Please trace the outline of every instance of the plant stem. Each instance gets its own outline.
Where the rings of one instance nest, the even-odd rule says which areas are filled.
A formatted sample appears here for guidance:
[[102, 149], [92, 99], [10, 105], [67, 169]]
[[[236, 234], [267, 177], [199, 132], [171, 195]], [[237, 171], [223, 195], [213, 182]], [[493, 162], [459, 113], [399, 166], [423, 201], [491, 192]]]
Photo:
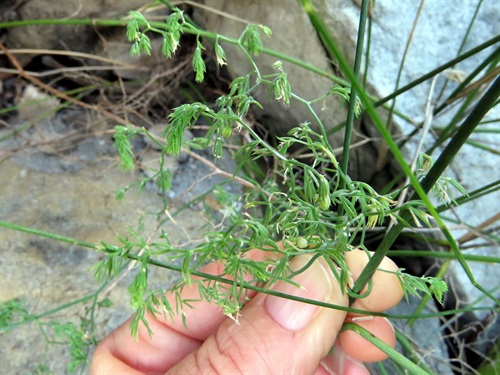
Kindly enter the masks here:
[[36, 321], [51, 315], [55, 314], [72, 306], [85, 303], [95, 298], [100, 292], [103, 288], [99, 288], [96, 292], [91, 294], [72, 301], [59, 306], [55, 308], [44, 312], [37, 315], [32, 315], [21, 321], [12, 323], [8, 325], [1, 328], [0, 332], [6, 332], [12, 329], [17, 327], [31, 322]]
[[[462, 41], [458, 50], [457, 55], [459, 55], [462, 51], [469, 36], [473, 26], [478, 14], [483, 1], [484, 0], [479, 0], [476, 6], [475, 12], [470, 20], [466, 31], [462, 39]], [[438, 102], [440, 101], [446, 89], [448, 82], [447, 80], [442, 87], [440, 92], [435, 101]]]
[[[192, 271], [191, 275], [199, 277], [207, 280], [211, 280], [231, 285], [234, 285], [258, 292], [289, 299], [322, 307], [337, 309], [344, 311], [360, 314], [366, 314], [397, 319], [411, 319], [415, 315], [400, 315], [370, 312], [327, 303], [320, 301], [308, 299], [273, 291], [264, 287], [260, 287], [250, 284], [243, 284], [237, 281], [198, 271]], [[104, 252], [110, 252], [97, 245], [67, 237], [26, 227], [16, 224], [0, 221], [0, 227], [11, 229], [52, 239], [93, 249]], [[422, 319], [448, 316], [470, 311], [490, 311], [491, 307], [466, 307], [463, 308], [433, 313], [424, 314], [418, 317]], [[181, 272], [181, 267], [157, 261], [152, 259], [148, 259], [148, 264], [163, 268]], [[95, 293], [71, 302], [62, 306], [65, 308], [77, 304], [89, 301], [94, 298], [96, 294]], [[56, 310], [51, 310], [38, 315], [32, 319], [35, 320], [52, 314], [60, 310], [61, 306]], [[139, 256], [127, 253], [126, 257], [131, 260], [137, 261], [141, 261]], [[9, 326], [9, 329], [15, 326], [29, 322], [23, 321]]]
[[[425, 0], [421, 0], [415, 16], [410, 33], [406, 42], [404, 51], [400, 62], [395, 84], [395, 89], [397, 92], [401, 78], [404, 66], [405, 61], [408, 54], [409, 48], [413, 39], [413, 36], [425, 2]], [[392, 115], [394, 111], [396, 103], [396, 97], [394, 97], [387, 115], [387, 126], [391, 132], [392, 130]], [[379, 160], [385, 159], [386, 155], [386, 148], [382, 148], [379, 156]]]
[[[407, 256], [410, 257], [424, 257], [429, 258], [452, 259], [456, 259], [455, 255], [452, 253], [442, 252], [438, 252], [426, 250], [391, 250], [386, 254], [390, 256], [403, 257]], [[470, 261], [489, 263], [500, 263], [500, 257], [489, 256], [485, 256], [472, 254], [464, 254], [463, 256], [465, 260]]]
[[[329, 55], [333, 58], [337, 58], [340, 52], [335, 41], [328, 31], [328, 29], [321, 18], [317, 13], [312, 4], [309, 0], [301, 0], [302, 7], [310, 18]], [[351, 89], [348, 112], [345, 129], [342, 158], [340, 168], [346, 176], [348, 172], [348, 164], [350, 147], [352, 135], [352, 130], [355, 111], [354, 111], [356, 103], [357, 93], [356, 87], [351, 85]], [[354, 76], [358, 80], [361, 65], [367, 16], [369, 4], [369, 0], [363, 0], [359, 22], [356, 50], [353, 72]], [[340, 189], [345, 187], [343, 179], [341, 182]]]
[[[477, 283], [458, 247], [455, 240], [438, 215], [436, 210], [425, 195], [434, 185], [455, 156], [458, 151], [479, 123], [483, 117], [491, 108], [500, 95], [500, 77], [498, 77], [490, 88], [481, 99], [455, 135], [424, 179], [421, 184], [416, 184], [412, 183], [416, 191], [410, 200], [416, 199], [419, 197], [426, 203], [426, 207], [433, 216], [449, 243], [449, 245], [470, 281], [473, 285], [496, 303], [500, 302], [499, 300], [483, 287]], [[385, 236], [381, 243], [368, 263], [358, 278], [353, 288], [354, 293], [359, 293], [371, 277], [391, 246], [402, 231], [404, 225], [400, 222], [399, 224], [392, 227]], [[410, 214], [406, 211], [400, 216], [406, 221], [410, 219]], [[414, 177], [411, 171], [409, 173], [405, 171], [407, 175]]]
[[97, 249], [97, 245], [84, 241], [82, 241], [67, 237], [51, 233], [44, 231], [31, 228], [16, 224], [3, 221], [0, 221], [0, 226], [5, 228], [27, 233], [48, 238], [58, 241], [69, 243], [75, 245], [93, 249]]
[[[467, 85], [490, 63], [500, 58], [500, 48], [498, 48], [490, 55], [463, 81], [457, 87], [441, 105], [434, 110], [434, 115], [436, 115], [446, 108], [459, 94], [463, 93]], [[469, 95], [448, 126], [442, 130], [438, 139], [434, 143], [426, 152], [426, 153], [430, 154], [450, 136], [450, 134], [459, 118], [461, 116], [465, 109], [469, 107], [470, 101], [475, 99], [475, 95]]]
[[126, 19], [117, 20], [103, 19], [81, 19], [73, 18], [71, 19], [41, 19], [21, 20], [5, 22], [0, 22], [0, 28], [7, 28], [29, 26], [58, 25], [88, 25], [111, 26], [126, 26], [130, 20]]
[[[350, 147], [352, 136], [352, 131], [355, 112], [355, 108], [357, 96], [357, 92], [355, 87], [351, 86], [351, 90], [344, 138], [342, 158], [340, 167], [344, 174], [348, 175], [348, 166]], [[369, 0], [363, 0], [360, 15], [358, 32], [354, 65], [353, 72], [354, 76], [358, 79], [361, 66], [363, 52], [364, 40]], [[341, 180], [340, 190], [344, 188], [344, 184]]]
[[456, 88], [441, 105], [434, 110], [434, 115], [436, 115], [444, 109], [445, 109], [448, 104], [457, 96], [462, 93], [466, 87], [475, 77], [479, 75], [483, 69], [493, 62], [495, 66], [497, 62], [500, 55], [500, 48], [495, 49], [482, 63], [478, 65], [475, 70], [466, 77]]
[[416, 364], [404, 356], [382, 340], [373, 335], [373, 334], [364, 328], [354, 323], [345, 323], [342, 328], [341, 332], [348, 330], [352, 330], [371, 343], [389, 356], [396, 362], [404, 368], [409, 374], [422, 375], [429, 375], [429, 373], [424, 370]]
[[[0, 22], [0, 28], [6, 28], [39, 25], [86, 25], [91, 26], [95, 25], [104, 26], [127, 26], [129, 19], [116, 20], [104, 19], [39, 19], [37, 20], [27, 20], [4, 22]], [[500, 41], [500, 35], [499, 35], [474, 48], [443, 65], [426, 74], [386, 97], [375, 102], [375, 107], [380, 106], [400, 94], [407, 91], [446, 69], [454, 65]], [[270, 56], [273, 56], [310, 71], [339, 84], [345, 87], [349, 86], [348, 82], [327, 72], [301, 60], [279, 52], [265, 48], [263, 48], [261, 52]], [[217, 34], [202, 30], [198, 30], [198, 35], [212, 40], [216, 40]], [[220, 40], [237, 45], [238, 41], [232, 38], [218, 36]], [[158, 22], [149, 22], [153, 27], [164, 28], [164, 23]], [[192, 29], [182, 30], [189, 34], [193, 34]], [[370, 99], [375, 99], [371, 95]]]
[[[421, 183], [422, 188], [428, 191], [432, 188], [444, 171], [473, 132], [487, 112], [492, 108], [495, 102], [500, 97], [500, 77], [498, 77], [480, 100], [466, 119], [459, 128], [457, 132], [443, 151]], [[417, 198], [415, 194], [413, 198]]]
[[413, 81], [408, 84], [397, 90], [391, 94], [375, 102], [373, 106], [377, 107], [381, 105], [418, 85], [423, 82], [429, 79], [447, 69], [466, 59], [471, 56], [489, 47], [490, 46], [500, 42], [500, 35], [498, 35], [478, 46], [461, 55], [456, 58], [451, 60], [428, 73]]

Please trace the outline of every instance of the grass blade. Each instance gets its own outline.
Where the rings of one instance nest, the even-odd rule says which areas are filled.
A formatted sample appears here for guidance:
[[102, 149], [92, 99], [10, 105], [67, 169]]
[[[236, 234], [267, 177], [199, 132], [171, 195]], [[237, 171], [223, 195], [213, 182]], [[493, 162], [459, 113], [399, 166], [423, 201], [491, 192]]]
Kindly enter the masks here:
[[354, 323], [345, 323], [342, 328], [342, 331], [351, 330], [355, 332], [371, 343], [385, 353], [395, 362], [402, 366], [409, 374], [418, 375], [429, 375], [429, 373], [424, 370], [403, 355], [399, 353], [393, 348], [380, 339], [376, 337], [371, 333], [367, 330], [360, 326]]

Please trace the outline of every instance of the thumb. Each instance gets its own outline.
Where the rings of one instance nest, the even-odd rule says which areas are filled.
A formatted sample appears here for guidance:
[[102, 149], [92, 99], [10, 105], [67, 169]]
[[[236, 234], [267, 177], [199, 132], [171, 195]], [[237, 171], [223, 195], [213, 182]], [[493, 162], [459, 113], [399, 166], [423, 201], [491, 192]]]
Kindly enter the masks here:
[[[241, 316], [238, 324], [228, 318], [203, 344], [198, 350], [190, 354], [167, 373], [172, 374], [193, 374], [206, 373], [231, 374], [244, 373], [274, 374], [315, 373], [322, 358], [326, 356], [332, 346], [343, 323], [346, 313], [339, 310], [326, 308], [259, 293], [241, 312]], [[346, 293], [342, 294], [340, 286], [326, 262], [322, 259], [317, 259], [306, 270], [294, 276], [293, 281], [299, 284], [302, 288], [280, 281], [272, 286], [272, 290], [301, 297], [344, 306], [348, 306], [348, 297]], [[301, 270], [311, 259], [310, 255], [300, 255], [289, 261], [292, 271]]]

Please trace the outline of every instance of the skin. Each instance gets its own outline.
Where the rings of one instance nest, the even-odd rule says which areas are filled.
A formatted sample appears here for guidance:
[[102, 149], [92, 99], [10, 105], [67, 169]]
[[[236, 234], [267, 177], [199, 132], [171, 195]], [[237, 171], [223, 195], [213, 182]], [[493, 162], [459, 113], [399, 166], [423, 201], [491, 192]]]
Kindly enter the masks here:
[[[372, 290], [368, 297], [355, 300], [351, 307], [362, 310], [377, 312], [381, 312], [397, 305], [402, 298], [404, 294], [397, 277], [393, 272], [399, 270], [394, 262], [386, 257], [379, 266], [377, 271], [372, 278]], [[381, 351], [353, 331], [348, 330], [340, 333], [338, 343], [342, 346], [345, 353], [363, 362], [375, 362], [383, 360], [387, 358], [386, 354]], [[395, 344], [395, 334], [392, 325], [386, 318], [376, 317], [366, 320], [359, 316], [348, 314], [346, 320], [355, 322], [375, 335], [393, 347]], [[346, 262], [352, 274], [353, 279], [356, 280], [368, 262], [369, 260], [368, 254], [360, 250], [356, 250], [346, 253]], [[366, 291], [367, 287], [362, 290], [362, 294]], [[358, 349], [363, 346], [363, 350]]]
[[[361, 361], [371, 362], [385, 359], [385, 355], [355, 333], [348, 331], [338, 334], [344, 320], [360, 317], [347, 316], [345, 311], [323, 308], [253, 292], [251, 299], [242, 310], [238, 324], [223, 315], [218, 307], [204, 301], [193, 302], [193, 309], [184, 310], [188, 329], [186, 329], [179, 315], [172, 320], [149, 316], [148, 321], [154, 333], [150, 338], [144, 326], [140, 325], [138, 341], [131, 337], [129, 329], [130, 320], [126, 322], [100, 343], [95, 351], [91, 367], [91, 374], [197, 374], [204, 373], [227, 374], [251, 373], [268, 374], [284, 373], [335, 374], [369, 374]], [[320, 258], [296, 280], [304, 288], [297, 288], [281, 282], [274, 284], [270, 289], [348, 307], [348, 296], [341, 293], [340, 286], [326, 263]], [[380, 282], [373, 282], [373, 293], [362, 300], [355, 301], [352, 307], [370, 306], [379, 311], [392, 307], [402, 296], [402, 291], [396, 277], [387, 278], [383, 271], [377, 271], [376, 277], [380, 277]], [[369, 318], [358, 323], [391, 345], [395, 343], [394, 332], [391, 324], [384, 318]], [[355, 280], [368, 258], [363, 252], [356, 250], [347, 254], [347, 261]], [[307, 263], [310, 257], [302, 254], [291, 261], [291, 268], [298, 269]], [[222, 266], [216, 262], [205, 266], [202, 271], [216, 275], [222, 273]], [[199, 299], [197, 285], [190, 288], [185, 288], [182, 293], [183, 298]], [[263, 259], [263, 251], [253, 251], [248, 254], [254, 259]], [[383, 268], [397, 270], [395, 264], [387, 260]], [[175, 305], [175, 297], [167, 293], [166, 298]], [[381, 300], [379, 292], [387, 297]], [[334, 344], [333, 354], [328, 354]]]

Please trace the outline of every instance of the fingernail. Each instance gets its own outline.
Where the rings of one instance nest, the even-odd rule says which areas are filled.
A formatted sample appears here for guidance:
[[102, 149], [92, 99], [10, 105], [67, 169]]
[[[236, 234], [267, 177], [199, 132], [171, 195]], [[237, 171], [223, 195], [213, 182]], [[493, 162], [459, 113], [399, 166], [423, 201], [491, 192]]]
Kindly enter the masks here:
[[321, 362], [321, 364], [328, 373], [332, 375], [344, 375], [344, 368], [346, 356], [341, 347], [336, 344], [333, 349], [333, 353], [324, 358]]
[[[321, 261], [316, 260], [308, 269], [294, 277], [293, 281], [299, 284], [300, 288], [285, 282], [281, 281], [275, 284], [272, 290], [283, 293], [305, 298], [321, 301], [325, 301], [333, 289], [332, 276], [331, 271], [326, 268]], [[306, 327], [312, 320], [319, 307], [318, 306], [269, 295], [266, 299], [265, 306], [270, 316], [280, 325], [287, 330], [296, 331], [300, 330]], [[290, 265], [293, 270], [299, 270], [309, 262], [312, 256], [305, 255], [293, 258]]]
[[366, 367], [364, 366], [362, 362], [349, 358], [346, 362], [344, 366], [344, 373], [341, 375], [346, 374], [368, 375], [370, 375], [370, 373]]
[[363, 364], [363, 363], [347, 355], [339, 345], [335, 345], [334, 349], [332, 354], [324, 358], [320, 363], [327, 373], [334, 375], [354, 374], [359, 375], [368, 375], [370, 374], [366, 367]]

